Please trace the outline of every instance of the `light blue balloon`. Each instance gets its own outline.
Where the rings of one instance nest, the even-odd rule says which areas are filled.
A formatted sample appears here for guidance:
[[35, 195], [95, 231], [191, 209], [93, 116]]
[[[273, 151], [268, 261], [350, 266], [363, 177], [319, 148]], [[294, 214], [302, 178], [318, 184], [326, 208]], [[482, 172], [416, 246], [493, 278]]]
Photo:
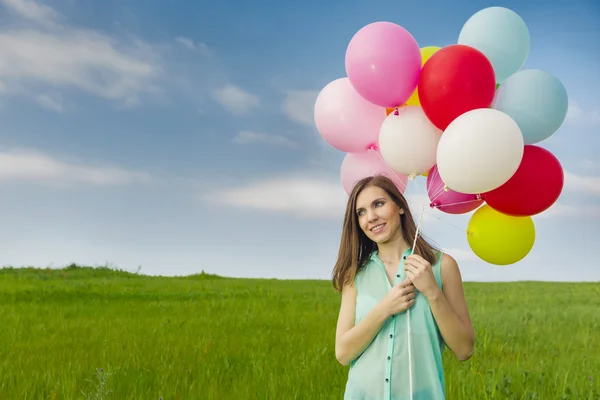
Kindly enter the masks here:
[[490, 7], [479, 11], [469, 18], [460, 31], [458, 43], [475, 48], [483, 53], [489, 60], [493, 66], [496, 77], [496, 82], [500, 83], [522, 68], [528, 56], [530, 49], [530, 36], [529, 31], [524, 21], [518, 14], [511, 10], [503, 7]]
[[547, 72], [536, 69], [526, 69], [515, 73], [502, 83], [497, 90], [491, 107], [505, 113], [515, 120], [522, 132], [526, 144], [534, 144], [546, 139], [555, 133], [564, 121], [568, 110], [568, 96], [565, 88], [559, 79]]

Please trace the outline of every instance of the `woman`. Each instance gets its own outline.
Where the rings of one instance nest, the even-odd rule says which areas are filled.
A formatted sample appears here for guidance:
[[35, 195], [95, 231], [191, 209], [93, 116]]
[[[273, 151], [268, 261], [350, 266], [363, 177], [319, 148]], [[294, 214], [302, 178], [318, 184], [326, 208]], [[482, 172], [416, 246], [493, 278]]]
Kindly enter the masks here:
[[434, 400], [445, 399], [445, 390], [442, 352], [445, 344], [461, 360], [468, 360], [473, 352], [475, 338], [466, 304], [458, 265], [452, 257], [437, 251], [421, 237], [417, 238], [414, 252], [410, 251], [416, 235], [416, 226], [406, 201], [391, 180], [381, 175], [360, 180], [350, 195], [346, 211], [338, 258], [333, 273], [333, 287], [342, 294], [336, 333], [336, 357], [342, 365], [350, 365], [344, 400], [391, 400], [410, 399], [406, 309], [410, 309], [413, 400]]

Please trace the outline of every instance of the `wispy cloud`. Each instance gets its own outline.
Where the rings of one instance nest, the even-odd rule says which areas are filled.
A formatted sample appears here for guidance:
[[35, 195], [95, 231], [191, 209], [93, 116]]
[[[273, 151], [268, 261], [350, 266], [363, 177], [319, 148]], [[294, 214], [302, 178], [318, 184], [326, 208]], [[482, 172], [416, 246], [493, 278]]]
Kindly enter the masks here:
[[196, 42], [192, 39], [187, 37], [179, 36], [173, 40], [178, 44], [189, 50], [198, 52], [209, 56], [209, 50], [208, 46], [204, 43], [200, 42]]
[[581, 122], [596, 124], [600, 124], [600, 110], [598, 109], [585, 110], [577, 103], [570, 100], [567, 113], [565, 120], [569, 122], [576, 122], [583, 123]]
[[108, 165], [100, 166], [71, 161], [62, 160], [52, 156], [36, 150], [27, 149], [27, 150], [0, 151], [0, 182], [27, 182], [47, 184], [54, 186], [66, 186], [74, 184], [86, 184], [100, 186], [114, 186], [138, 183], [146, 184], [153, 180], [148, 173], [129, 170], [115, 166]]
[[556, 202], [549, 209], [533, 217], [536, 219], [543, 218], [564, 218], [571, 217], [594, 218], [600, 218], [600, 205], [573, 205]]
[[301, 125], [309, 127], [314, 127], [314, 108], [315, 102], [319, 93], [318, 91], [308, 90], [291, 90], [286, 92], [286, 95], [282, 107], [284, 113], [288, 119]]
[[43, 4], [39, 4], [32, 0], [0, 0], [0, 4], [4, 5], [9, 11], [16, 15], [39, 24], [50, 25], [61, 19], [61, 15], [49, 6]]
[[588, 159], [583, 159], [579, 164], [581, 168], [588, 170], [593, 170], [599, 167], [600, 167], [600, 163], [599, 165], [598, 163]]
[[[302, 172], [292, 174], [288, 177], [280, 177], [260, 179], [240, 185], [232, 185], [202, 192], [199, 196], [200, 200], [237, 208], [257, 209], [267, 212], [287, 212], [294, 215], [310, 218], [327, 218], [338, 219], [343, 217], [348, 197], [339, 180], [327, 173]], [[444, 214], [438, 210], [429, 208], [430, 201], [427, 195], [423, 195], [407, 193], [406, 198], [416, 221], [418, 221], [424, 206], [423, 222], [430, 223], [442, 220]]]
[[303, 177], [280, 178], [272, 178], [253, 182], [238, 186], [219, 188], [213, 191], [201, 193], [198, 197], [203, 201], [208, 201], [233, 207], [260, 210], [268, 212], [287, 213], [294, 216], [338, 219], [343, 217], [347, 200], [347, 196], [340, 183], [324, 179]]
[[64, 17], [54, 9], [31, 0], [0, 0], [0, 4], [26, 22], [28, 26], [13, 29], [7, 28], [0, 30], [0, 79], [5, 87], [5, 92], [14, 93], [30, 93], [43, 106], [48, 106], [49, 101], [36, 98], [47, 89], [75, 88], [90, 94], [131, 106], [140, 103], [140, 96], [157, 91], [156, 80], [162, 75], [160, 55], [148, 44], [136, 39], [126, 40], [113, 37], [96, 31], [74, 27], [66, 23]]
[[228, 84], [212, 92], [215, 100], [233, 114], [238, 115], [245, 115], [252, 109], [259, 106], [260, 102], [257, 96], [246, 91], [233, 84]]
[[36, 98], [37, 103], [43, 108], [59, 113], [64, 112], [64, 105], [62, 95], [58, 94], [54, 95], [48, 94], [38, 94]]
[[237, 133], [237, 135], [233, 138], [232, 143], [239, 144], [264, 143], [265, 144], [284, 147], [294, 149], [299, 148], [299, 144], [291, 139], [287, 137], [279, 135], [273, 135], [260, 132], [256, 132], [244, 130]]
[[565, 171], [564, 173], [565, 177], [565, 189], [569, 190], [593, 195], [600, 196], [600, 177], [592, 176], [587, 176], [579, 175]]
[[471, 250], [459, 248], [445, 248], [441, 250], [447, 254], [451, 256], [458, 262], [467, 262], [478, 261], [480, 260]]

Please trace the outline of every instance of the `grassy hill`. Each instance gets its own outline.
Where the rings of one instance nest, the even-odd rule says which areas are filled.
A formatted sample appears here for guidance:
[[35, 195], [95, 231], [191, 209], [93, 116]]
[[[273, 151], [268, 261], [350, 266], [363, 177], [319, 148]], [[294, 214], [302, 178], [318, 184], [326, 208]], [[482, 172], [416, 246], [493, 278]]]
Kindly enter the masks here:
[[[125, 399], [244, 400], [342, 399], [347, 370], [336, 362], [334, 355], [334, 338], [339, 299], [328, 281], [292, 281], [226, 278], [205, 274], [182, 277], [152, 277], [104, 268], [87, 268], [73, 265], [64, 269], [0, 268], [0, 391], [5, 399]], [[600, 399], [600, 283], [465, 283], [465, 289], [477, 335], [475, 357], [464, 363], [457, 362], [448, 350], [445, 354], [448, 399]]]

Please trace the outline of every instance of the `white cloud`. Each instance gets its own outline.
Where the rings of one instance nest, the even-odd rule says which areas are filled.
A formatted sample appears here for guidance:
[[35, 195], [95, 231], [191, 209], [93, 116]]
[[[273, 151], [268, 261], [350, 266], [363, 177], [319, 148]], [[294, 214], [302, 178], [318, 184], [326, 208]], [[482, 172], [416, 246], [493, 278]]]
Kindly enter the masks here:
[[441, 250], [447, 254], [451, 256], [458, 262], [465, 262], [480, 261], [480, 259], [470, 250], [458, 248], [445, 248]]
[[[243, 185], [214, 189], [199, 195], [200, 199], [239, 208], [258, 209], [269, 212], [288, 212], [298, 216], [309, 217], [338, 219], [343, 217], [348, 197], [339, 180], [325, 178], [313, 173], [305, 173], [303, 174], [295, 174], [289, 177], [269, 178], [248, 183]], [[430, 202], [427, 195], [419, 195], [407, 193], [406, 197], [414, 218], [417, 223], [421, 215], [421, 211], [424, 205], [423, 223], [435, 222], [443, 219], [440, 211], [429, 207]]]
[[600, 195], [600, 177], [585, 176], [574, 174], [566, 171], [564, 172], [565, 180], [565, 189], [578, 192], [595, 195]]
[[538, 219], [554, 217], [559, 217], [557, 218], [566, 217], [564, 218], [572, 217], [595, 218], [600, 218], [600, 205], [576, 205], [578, 206], [564, 204], [560, 202], [556, 202], [548, 209], [542, 213], [534, 216], [534, 219]]
[[61, 18], [60, 14], [50, 7], [46, 5], [37, 3], [31, 0], [0, 0], [0, 4], [2, 4], [11, 12], [23, 18], [42, 24], [51, 24]]
[[187, 49], [192, 51], [196, 51], [200, 53], [208, 55], [209, 54], [209, 50], [208, 46], [204, 43], [200, 42], [195, 42], [193, 39], [181, 36], [178, 36], [173, 40], [177, 43]]
[[336, 219], [343, 218], [347, 200], [347, 196], [340, 183], [323, 179], [295, 177], [288, 178], [276, 178], [261, 180], [237, 187], [221, 188], [200, 195], [201, 199], [240, 208], [257, 209], [270, 212], [287, 213], [303, 217], [331, 218]]
[[569, 101], [567, 113], [566, 118], [566, 120], [575, 120], [580, 119], [583, 115], [583, 111], [579, 105], [575, 102], [571, 101]]
[[565, 120], [571, 122], [586, 122], [596, 124], [600, 123], [600, 110], [596, 109], [590, 110], [584, 110], [580, 107], [578, 103], [570, 101], [568, 107], [567, 114]]
[[64, 18], [56, 11], [48, 6], [39, 4], [30, 0], [0, 0], [0, 4], [25, 20], [30, 22], [29, 27], [7, 28], [0, 30], [0, 79], [3, 83], [7, 92], [18, 93], [39, 93], [40, 86], [53, 89], [64, 88], [76, 88], [96, 96], [132, 105], [139, 103], [141, 94], [157, 92], [156, 79], [161, 76], [161, 59], [152, 47], [138, 40], [125, 41], [91, 30], [76, 28], [63, 23]]
[[235, 115], [243, 115], [248, 113], [253, 108], [258, 107], [259, 103], [260, 103], [258, 97], [232, 84], [228, 84], [217, 90], [213, 91], [213, 96], [216, 101]]
[[287, 92], [282, 107], [284, 114], [292, 121], [308, 127], [314, 127], [314, 107], [319, 91], [303, 90], [292, 90]]
[[580, 167], [584, 169], [591, 170], [592, 170], [598, 167], [599, 165], [595, 162], [591, 160], [587, 159], [583, 159], [580, 163]]
[[239, 132], [233, 139], [232, 141], [237, 144], [262, 143], [278, 146], [290, 148], [294, 149], [299, 147], [298, 143], [284, 136], [278, 135], [271, 135], [259, 132], [248, 131], [244, 130]]
[[101, 186], [124, 185], [136, 183], [148, 183], [152, 181], [148, 173], [127, 170], [114, 166], [97, 166], [80, 163], [64, 161], [35, 150], [14, 150], [12, 151], [0, 151], [0, 182], [7, 182], [11, 181], [44, 183], [56, 186], [63, 186], [76, 183], [82, 183]]
[[64, 108], [62, 96], [60, 94], [56, 95], [42, 94], [36, 95], [36, 100], [40, 106], [46, 109], [60, 113], [64, 112]]

